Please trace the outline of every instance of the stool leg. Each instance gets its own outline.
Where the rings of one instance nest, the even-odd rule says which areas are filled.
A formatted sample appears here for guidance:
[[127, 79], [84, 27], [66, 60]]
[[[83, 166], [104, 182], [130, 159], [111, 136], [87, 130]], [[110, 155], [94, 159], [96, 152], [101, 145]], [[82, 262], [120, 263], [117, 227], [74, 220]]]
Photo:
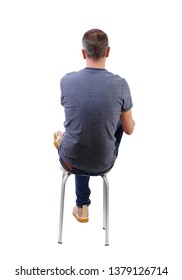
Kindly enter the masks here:
[[106, 207], [106, 191], [104, 179], [102, 176], [103, 180], [103, 227], [104, 231], [106, 228], [106, 209], [105, 211]]
[[109, 184], [107, 179], [107, 175], [105, 173], [103, 176], [102, 174], [103, 182], [103, 227], [105, 230], [105, 244], [106, 246], [109, 245]]
[[64, 172], [63, 171], [62, 180], [61, 192], [60, 207], [59, 224], [58, 242], [58, 243], [62, 244], [62, 235], [63, 225], [63, 221], [64, 205], [65, 189], [66, 182], [68, 178], [70, 175], [70, 173]]

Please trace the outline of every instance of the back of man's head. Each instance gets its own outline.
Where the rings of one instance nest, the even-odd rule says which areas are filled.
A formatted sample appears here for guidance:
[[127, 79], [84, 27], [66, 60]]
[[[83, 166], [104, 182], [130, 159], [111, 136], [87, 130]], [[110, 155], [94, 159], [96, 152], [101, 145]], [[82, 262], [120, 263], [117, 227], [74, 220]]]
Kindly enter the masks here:
[[108, 37], [106, 33], [99, 29], [91, 29], [84, 34], [82, 40], [83, 49], [84, 49], [86, 54], [88, 58], [95, 60], [99, 60], [104, 57], [105, 57], [109, 44], [108, 39]]

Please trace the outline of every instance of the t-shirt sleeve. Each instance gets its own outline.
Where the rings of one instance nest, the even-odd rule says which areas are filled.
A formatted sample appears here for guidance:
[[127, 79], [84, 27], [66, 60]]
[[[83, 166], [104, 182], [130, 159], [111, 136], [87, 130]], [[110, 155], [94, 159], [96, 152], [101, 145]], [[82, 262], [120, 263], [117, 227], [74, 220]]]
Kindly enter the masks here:
[[122, 112], [126, 112], [130, 110], [133, 106], [133, 104], [131, 94], [130, 89], [127, 82], [125, 81], [123, 88], [123, 105], [121, 109]]

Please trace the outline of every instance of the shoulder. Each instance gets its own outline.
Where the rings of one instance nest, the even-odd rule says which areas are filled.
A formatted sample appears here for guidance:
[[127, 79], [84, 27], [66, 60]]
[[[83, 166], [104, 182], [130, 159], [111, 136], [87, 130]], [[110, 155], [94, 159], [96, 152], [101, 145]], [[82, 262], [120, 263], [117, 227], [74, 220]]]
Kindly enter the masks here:
[[69, 82], [67, 83], [74, 81], [80, 77], [81, 75], [82, 77], [82, 74], [83, 70], [78, 70], [80, 71], [74, 71], [66, 73], [61, 79], [60, 83], [63, 84], [61, 83], [65, 83]]
[[116, 74], [107, 70], [107, 75], [111, 77], [115, 80], [123, 84], [127, 83], [126, 82], [126, 79], [121, 76], [122, 75]]
[[70, 78], [75, 77], [75, 76], [77, 72], [75, 71], [71, 71], [73, 72], [66, 73], [61, 79], [61, 80], [65, 80]]
[[83, 74], [81, 73], [84, 73], [84, 69], [81, 69], [81, 70], [69, 72], [65, 74], [62, 78], [63, 79], [69, 78], [76, 77]]
[[107, 71], [107, 73], [108, 83], [112, 81], [112, 84], [114, 84], [124, 90], [129, 90], [129, 86], [128, 83], [125, 78], [124, 78], [118, 74], [115, 74], [111, 72]]

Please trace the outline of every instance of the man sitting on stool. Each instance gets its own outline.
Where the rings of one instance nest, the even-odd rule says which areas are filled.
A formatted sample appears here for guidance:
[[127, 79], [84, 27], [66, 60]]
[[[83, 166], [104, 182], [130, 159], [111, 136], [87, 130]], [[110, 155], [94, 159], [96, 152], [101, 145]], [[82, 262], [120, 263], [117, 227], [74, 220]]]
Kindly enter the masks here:
[[83, 47], [82, 51], [83, 57], [86, 61], [86, 67], [77, 72], [72, 72], [67, 74], [62, 78], [60, 83], [61, 91], [61, 104], [64, 108], [65, 114], [65, 123], [64, 121], [65, 133], [59, 132], [54, 134], [54, 143], [58, 150], [60, 162], [64, 169], [71, 173], [75, 174], [76, 196], [76, 205], [73, 209], [73, 216], [80, 222], [89, 222], [88, 206], [91, 204], [89, 182], [90, 176], [94, 176], [101, 175], [108, 172], [113, 166], [117, 157], [119, 147], [123, 133], [124, 132], [129, 135], [133, 132], [135, 124], [132, 115], [131, 109], [133, 105], [129, 87], [125, 79], [106, 70], [105, 65], [106, 59], [109, 55], [110, 49], [107, 34], [101, 30], [97, 29], [93, 29], [86, 32], [82, 39], [82, 43]]

